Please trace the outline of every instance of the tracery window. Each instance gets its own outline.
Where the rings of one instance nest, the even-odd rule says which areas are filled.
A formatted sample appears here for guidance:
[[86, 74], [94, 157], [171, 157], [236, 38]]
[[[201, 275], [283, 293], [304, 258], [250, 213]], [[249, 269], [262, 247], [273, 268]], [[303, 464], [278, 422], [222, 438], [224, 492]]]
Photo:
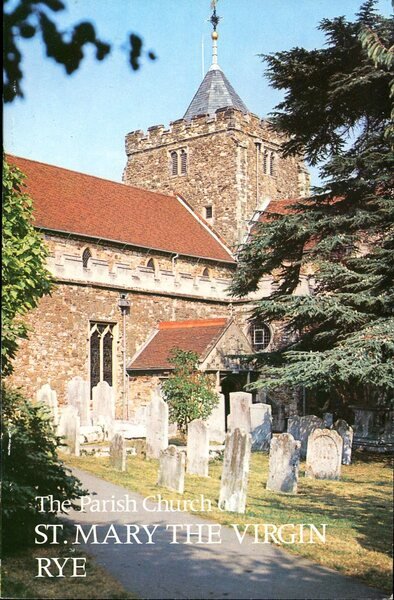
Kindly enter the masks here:
[[90, 383], [91, 389], [102, 381], [106, 381], [109, 385], [113, 386], [114, 353], [115, 349], [114, 334], [115, 324], [103, 322], [91, 322], [89, 334], [90, 344]]
[[269, 345], [271, 341], [272, 336], [271, 331], [268, 325], [259, 319], [254, 319], [250, 324], [249, 329], [249, 333], [252, 346], [255, 352], [259, 352], [266, 349]]

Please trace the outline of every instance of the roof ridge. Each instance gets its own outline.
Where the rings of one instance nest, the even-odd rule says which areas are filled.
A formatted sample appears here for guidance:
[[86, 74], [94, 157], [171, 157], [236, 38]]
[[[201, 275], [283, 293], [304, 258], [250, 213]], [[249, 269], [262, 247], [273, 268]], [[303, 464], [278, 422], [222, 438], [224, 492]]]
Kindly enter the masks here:
[[228, 318], [215, 318], [211, 319], [192, 320], [178, 321], [163, 321], [158, 324], [158, 330], [173, 329], [180, 329], [202, 327], [216, 327], [220, 325], [224, 325], [228, 323]]

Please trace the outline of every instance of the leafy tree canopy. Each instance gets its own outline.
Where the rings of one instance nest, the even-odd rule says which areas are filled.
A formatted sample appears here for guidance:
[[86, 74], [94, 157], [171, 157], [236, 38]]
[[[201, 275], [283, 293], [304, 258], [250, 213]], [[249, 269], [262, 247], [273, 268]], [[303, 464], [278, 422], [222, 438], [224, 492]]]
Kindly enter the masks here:
[[[393, 157], [390, 124], [392, 74], [388, 57], [393, 43], [393, 21], [376, 14], [373, 0], [369, 0], [362, 5], [354, 23], [342, 17], [321, 21], [320, 28], [325, 34], [327, 42], [323, 49], [308, 50], [298, 48], [265, 56], [268, 67], [268, 76], [273, 87], [285, 91], [285, 96], [272, 115], [272, 126], [289, 136], [283, 147], [284, 156], [302, 153], [310, 164], [325, 161], [321, 170], [324, 183], [308, 198], [292, 202], [286, 214], [270, 214], [258, 226], [248, 242], [239, 252], [239, 267], [232, 286], [234, 295], [241, 296], [256, 289], [262, 276], [271, 273], [278, 287], [271, 297], [258, 302], [255, 314], [269, 321], [282, 321], [288, 332], [282, 347], [273, 352], [259, 355], [265, 386], [271, 388], [287, 385], [324, 389], [347, 402], [387, 401], [394, 395], [394, 326], [393, 311], [394, 289], [393, 189], [392, 185]], [[310, 296], [296, 294], [301, 277], [309, 273]], [[366, 27], [386, 50], [374, 53]]]
[[[101, 61], [109, 55], [112, 49], [111, 44], [100, 40], [93, 25], [90, 21], [84, 21], [75, 25], [67, 31], [60, 31], [52, 14], [62, 11], [66, 8], [66, 4], [60, 0], [4, 0], [5, 4], [3, 32], [4, 38], [3, 44], [5, 49], [3, 66], [4, 96], [5, 102], [11, 102], [17, 97], [23, 97], [22, 83], [23, 73], [21, 65], [23, 57], [20, 43], [22, 39], [31, 39], [40, 34], [46, 50], [46, 55], [65, 67], [66, 74], [70, 74], [78, 69], [84, 56], [84, 47], [89, 44], [94, 46], [96, 59]], [[130, 33], [127, 40], [129, 64], [133, 70], [138, 70], [140, 66], [140, 60], [143, 53], [143, 42], [140, 36], [134, 33]], [[151, 60], [155, 59], [154, 53], [150, 51], [146, 54]]]
[[174, 367], [174, 371], [163, 384], [162, 388], [164, 399], [168, 402], [169, 408], [169, 417], [171, 423], [178, 423], [179, 428], [182, 433], [186, 435], [188, 423], [196, 419], [207, 419], [211, 414], [213, 409], [218, 403], [219, 398], [217, 394], [212, 388], [212, 383], [207, 375], [198, 370], [198, 354], [190, 351], [184, 351], [178, 348], [174, 348], [170, 354], [170, 362]]
[[3, 263], [2, 284], [2, 375], [9, 375], [12, 370], [12, 360], [16, 353], [19, 339], [27, 337], [27, 328], [21, 319], [26, 313], [37, 305], [40, 298], [45, 294], [49, 293], [51, 288], [51, 279], [45, 265], [47, 251], [40, 234], [34, 229], [32, 211], [32, 200], [23, 190], [23, 174], [15, 167], [3, 162], [3, 203], [2, 226], [2, 259]]

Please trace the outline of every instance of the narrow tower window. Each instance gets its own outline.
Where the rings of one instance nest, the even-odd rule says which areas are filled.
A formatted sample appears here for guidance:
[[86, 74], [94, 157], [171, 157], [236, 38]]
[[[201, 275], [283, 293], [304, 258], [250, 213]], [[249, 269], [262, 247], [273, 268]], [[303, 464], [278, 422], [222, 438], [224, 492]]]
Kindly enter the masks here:
[[171, 171], [172, 175], [177, 175], [178, 173], [178, 154], [176, 151], [172, 151], [174, 152], [171, 152]]
[[268, 152], [266, 149], [263, 154], [263, 172], [264, 174], [268, 174]]
[[181, 174], [186, 174], [187, 172], [187, 154], [185, 150], [181, 150], [180, 159], [181, 157]]
[[276, 157], [274, 153], [275, 152], [271, 152], [270, 159], [270, 170], [269, 174], [274, 177], [275, 176], [276, 166]]
[[212, 219], [213, 217], [213, 209], [212, 205], [209, 205], [205, 207], [205, 218], [208, 219]]
[[89, 260], [92, 256], [91, 252], [89, 248], [87, 248], [83, 251], [82, 256], [83, 269], [88, 267]]

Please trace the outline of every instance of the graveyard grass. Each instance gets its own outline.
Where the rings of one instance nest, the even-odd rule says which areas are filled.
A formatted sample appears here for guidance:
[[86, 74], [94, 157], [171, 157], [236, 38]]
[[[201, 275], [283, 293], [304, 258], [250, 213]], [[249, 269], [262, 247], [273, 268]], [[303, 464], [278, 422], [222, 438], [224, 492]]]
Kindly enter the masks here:
[[158, 461], [128, 456], [126, 473], [115, 471], [109, 465], [109, 459], [91, 456], [75, 457], [63, 457], [69, 465], [84, 469], [100, 477], [146, 496], [159, 494], [166, 499], [188, 499], [199, 498], [201, 494], [212, 501], [213, 511], [208, 513], [194, 513], [225, 525], [233, 523], [272, 523], [278, 526], [287, 523], [311, 523], [319, 527], [323, 523], [327, 524], [326, 543], [283, 545], [283, 549], [302, 556], [341, 573], [358, 578], [367, 584], [387, 592], [391, 591], [392, 477], [391, 462], [388, 457], [357, 452], [353, 454], [353, 464], [349, 466], [342, 465], [341, 481], [313, 480], [304, 477], [305, 462], [300, 464], [300, 475], [297, 495], [284, 495], [268, 491], [264, 488], [268, 477], [268, 453], [252, 452], [246, 511], [244, 515], [220, 512], [217, 508], [222, 464], [220, 460], [211, 461], [209, 468], [210, 478], [202, 478], [185, 474], [185, 492], [182, 496], [157, 486]]

